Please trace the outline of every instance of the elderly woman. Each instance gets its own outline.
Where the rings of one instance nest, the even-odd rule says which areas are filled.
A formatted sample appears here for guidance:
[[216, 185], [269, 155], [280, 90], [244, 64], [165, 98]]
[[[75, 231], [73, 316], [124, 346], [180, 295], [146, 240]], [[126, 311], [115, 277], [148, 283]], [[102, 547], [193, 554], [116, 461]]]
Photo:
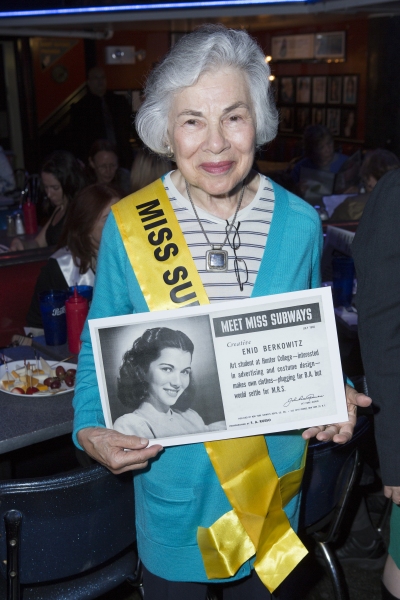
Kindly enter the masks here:
[[[318, 215], [311, 207], [251, 169], [256, 148], [274, 138], [277, 127], [277, 113], [269, 91], [269, 70], [260, 47], [243, 31], [232, 31], [219, 26], [206, 26], [181, 39], [148, 78], [146, 97], [135, 122], [141, 139], [154, 153], [175, 158], [177, 170], [117, 204], [105, 227], [99, 257], [96, 288], [89, 318], [94, 318], [259, 296], [319, 286], [321, 228]], [[136, 521], [139, 550], [144, 566], [146, 600], [174, 598], [206, 599], [208, 581], [223, 586], [224, 598], [271, 598], [270, 594], [305, 554], [294, 532], [298, 519], [299, 496], [294, 493], [285, 506], [277, 499], [276, 512], [269, 514], [274, 538], [283, 523], [284, 537], [271, 547], [270, 528], [259, 530], [264, 518], [247, 521], [235, 499], [248, 498], [253, 516], [258, 513], [251, 500], [257, 501], [257, 485], [269, 490], [277, 479], [300, 468], [307, 438], [317, 434], [318, 439], [344, 442], [351, 436], [355, 412], [348, 423], [316, 428], [303, 433], [296, 432], [173, 447], [163, 450], [158, 444], [148, 447], [148, 440], [104, 428], [89, 332], [85, 327], [76, 388], [74, 438], [77, 444], [114, 473], [142, 469], [135, 477]], [[269, 465], [266, 480], [253, 473], [246, 484], [239, 481], [227, 491], [219, 470], [239, 462], [253, 472], [253, 452]], [[370, 400], [349, 390], [348, 399], [353, 412], [356, 404], [368, 404]]]

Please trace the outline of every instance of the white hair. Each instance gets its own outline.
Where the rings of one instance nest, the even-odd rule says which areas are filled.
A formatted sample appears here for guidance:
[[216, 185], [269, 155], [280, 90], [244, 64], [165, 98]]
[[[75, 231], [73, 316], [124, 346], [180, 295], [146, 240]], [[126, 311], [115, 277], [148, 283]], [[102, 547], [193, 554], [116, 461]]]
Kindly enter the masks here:
[[229, 66], [241, 70], [246, 78], [255, 116], [256, 136], [256, 145], [259, 147], [275, 138], [277, 132], [278, 116], [269, 83], [270, 70], [262, 51], [256, 42], [247, 32], [228, 29], [221, 25], [205, 25], [180, 39], [172, 48], [159, 65], [155, 67], [148, 77], [145, 89], [145, 99], [136, 116], [136, 128], [139, 136], [150, 149], [161, 155], [168, 155], [168, 117], [174, 95], [183, 89], [195, 85], [203, 73], [216, 71], [221, 68]]

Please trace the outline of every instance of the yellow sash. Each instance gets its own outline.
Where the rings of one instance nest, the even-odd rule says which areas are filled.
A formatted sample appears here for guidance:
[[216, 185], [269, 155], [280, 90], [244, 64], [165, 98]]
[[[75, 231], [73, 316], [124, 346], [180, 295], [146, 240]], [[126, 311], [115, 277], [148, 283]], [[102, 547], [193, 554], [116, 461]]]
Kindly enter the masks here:
[[[207, 575], [211, 579], [231, 578], [245, 561], [256, 555], [254, 567], [266, 587], [272, 593], [308, 552], [291, 527], [283, 508], [298, 492], [304, 471], [306, 450], [303, 457], [301, 467], [278, 478], [270, 457], [264, 436], [253, 436], [205, 443], [207, 452], [220, 482], [233, 508], [208, 528], [199, 527], [197, 537]], [[176, 217], [160, 179], [141, 190], [123, 199], [112, 208], [128, 256], [150, 311], [170, 309], [186, 306], [210, 303]]]

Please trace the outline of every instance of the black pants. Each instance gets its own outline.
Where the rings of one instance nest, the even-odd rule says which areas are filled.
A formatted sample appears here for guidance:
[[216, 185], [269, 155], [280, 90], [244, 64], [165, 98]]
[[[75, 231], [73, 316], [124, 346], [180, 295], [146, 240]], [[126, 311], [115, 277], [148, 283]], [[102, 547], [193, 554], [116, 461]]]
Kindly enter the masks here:
[[[206, 600], [207, 596], [207, 584], [203, 583], [181, 582], [172, 582], [158, 577], [150, 572], [143, 565], [143, 582], [146, 600]], [[274, 598], [263, 584], [254, 570], [250, 576], [229, 584], [216, 584], [214, 587], [218, 589], [220, 585], [223, 590], [223, 600], [271, 600]]]

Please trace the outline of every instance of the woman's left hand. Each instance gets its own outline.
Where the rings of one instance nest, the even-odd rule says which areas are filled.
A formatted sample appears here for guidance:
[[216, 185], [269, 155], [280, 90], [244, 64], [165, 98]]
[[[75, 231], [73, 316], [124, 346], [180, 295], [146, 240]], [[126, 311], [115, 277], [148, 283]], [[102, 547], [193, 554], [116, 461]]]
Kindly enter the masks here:
[[346, 385], [346, 397], [348, 413], [349, 418], [347, 422], [333, 424], [329, 425], [312, 427], [304, 431], [302, 435], [303, 439], [309, 439], [316, 436], [319, 441], [332, 441], [338, 443], [345, 443], [351, 440], [356, 422], [357, 418], [357, 406], [366, 407], [370, 405], [372, 401], [371, 398], [362, 393], [357, 392], [355, 389], [348, 385]]

